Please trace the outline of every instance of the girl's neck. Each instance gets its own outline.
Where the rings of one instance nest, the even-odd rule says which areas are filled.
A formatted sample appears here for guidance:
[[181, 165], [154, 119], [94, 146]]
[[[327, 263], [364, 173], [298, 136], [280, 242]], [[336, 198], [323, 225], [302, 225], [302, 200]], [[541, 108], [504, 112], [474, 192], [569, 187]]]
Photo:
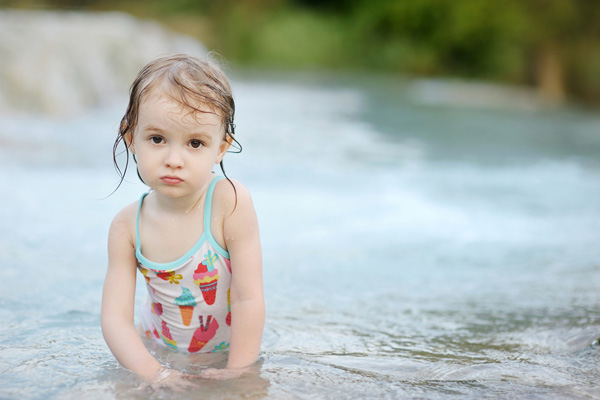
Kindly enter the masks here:
[[187, 215], [200, 208], [204, 204], [202, 200], [206, 197], [207, 187], [203, 187], [202, 189], [185, 197], [173, 198], [161, 195], [155, 191], [154, 194], [154, 200], [157, 207], [160, 211], [164, 213], [183, 216]]

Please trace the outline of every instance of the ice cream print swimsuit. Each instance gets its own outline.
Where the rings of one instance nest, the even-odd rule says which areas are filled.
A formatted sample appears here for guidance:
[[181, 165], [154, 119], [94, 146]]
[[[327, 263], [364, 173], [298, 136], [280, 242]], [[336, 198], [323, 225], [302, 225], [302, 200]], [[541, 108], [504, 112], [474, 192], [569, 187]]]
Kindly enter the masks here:
[[215, 352], [228, 349], [229, 345], [231, 317], [230, 306], [231, 268], [228, 252], [218, 245], [212, 234], [210, 228], [213, 192], [217, 181], [223, 177], [217, 176], [210, 184], [205, 197], [204, 214], [204, 232], [193, 248], [176, 261], [161, 264], [150, 261], [142, 255], [139, 231], [139, 215], [144, 198], [147, 194], [143, 195], [139, 202], [136, 226], [136, 255], [140, 272], [144, 275], [148, 292], [148, 300], [141, 308], [140, 319], [141, 327], [147, 336], [162, 344], [178, 351], [191, 353], [202, 352]]

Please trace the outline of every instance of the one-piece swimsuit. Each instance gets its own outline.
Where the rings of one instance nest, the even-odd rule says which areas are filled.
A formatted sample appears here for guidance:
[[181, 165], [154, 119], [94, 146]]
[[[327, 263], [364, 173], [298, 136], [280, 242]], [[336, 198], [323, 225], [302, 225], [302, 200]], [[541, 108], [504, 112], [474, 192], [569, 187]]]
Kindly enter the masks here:
[[156, 263], [143, 256], [139, 231], [140, 212], [145, 196], [149, 193], [143, 194], [139, 202], [136, 223], [136, 255], [138, 268], [145, 278], [148, 294], [147, 302], [141, 305], [140, 320], [141, 329], [147, 337], [153, 339], [160, 344], [181, 352], [215, 352], [228, 349], [229, 345], [231, 318], [230, 293], [231, 283], [231, 267], [229, 253], [217, 243], [211, 232], [212, 201], [215, 185], [223, 176], [217, 176], [211, 181], [205, 197], [204, 212], [204, 230], [198, 241], [185, 255], [174, 261], [166, 263]]

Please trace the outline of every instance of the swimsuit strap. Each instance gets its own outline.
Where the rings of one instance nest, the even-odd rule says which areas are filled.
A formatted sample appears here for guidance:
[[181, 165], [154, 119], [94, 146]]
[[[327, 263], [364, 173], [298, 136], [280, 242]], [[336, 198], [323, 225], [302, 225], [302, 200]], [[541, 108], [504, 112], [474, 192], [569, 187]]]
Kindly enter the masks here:
[[150, 192], [145, 192], [147, 193], [142, 194], [139, 201], [136, 219], [136, 249], [140, 249], [141, 247], [141, 241], [139, 231], [139, 221], [142, 204], [144, 199], [149, 193]]
[[216, 176], [211, 182], [208, 188], [205, 196], [204, 213], [204, 232], [210, 234], [212, 237], [211, 228], [212, 204], [214, 191], [216, 184], [219, 180], [223, 178], [222, 176]]
[[212, 210], [213, 196], [215, 187], [218, 181], [224, 178], [223, 176], [216, 176], [211, 182], [207, 190], [205, 198], [204, 211], [204, 234], [210, 243], [218, 253], [227, 258], [229, 258], [229, 253], [219, 245], [212, 234], [211, 228]]

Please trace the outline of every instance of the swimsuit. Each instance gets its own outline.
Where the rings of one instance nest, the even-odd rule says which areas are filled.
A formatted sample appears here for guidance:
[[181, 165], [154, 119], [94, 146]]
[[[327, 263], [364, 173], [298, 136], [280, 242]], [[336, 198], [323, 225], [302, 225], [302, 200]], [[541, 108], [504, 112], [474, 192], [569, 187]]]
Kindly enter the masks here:
[[145, 278], [148, 292], [147, 302], [141, 306], [141, 328], [148, 337], [163, 345], [181, 352], [216, 352], [229, 348], [231, 317], [230, 295], [231, 279], [231, 267], [228, 252], [217, 243], [211, 232], [212, 199], [216, 183], [223, 176], [217, 176], [212, 180], [206, 193], [204, 209], [204, 232], [194, 246], [183, 256], [177, 260], [167, 263], [155, 263], [145, 258], [142, 253], [139, 231], [139, 219], [142, 203], [147, 193], [142, 196], [139, 202], [136, 224], [136, 255], [138, 268]]

